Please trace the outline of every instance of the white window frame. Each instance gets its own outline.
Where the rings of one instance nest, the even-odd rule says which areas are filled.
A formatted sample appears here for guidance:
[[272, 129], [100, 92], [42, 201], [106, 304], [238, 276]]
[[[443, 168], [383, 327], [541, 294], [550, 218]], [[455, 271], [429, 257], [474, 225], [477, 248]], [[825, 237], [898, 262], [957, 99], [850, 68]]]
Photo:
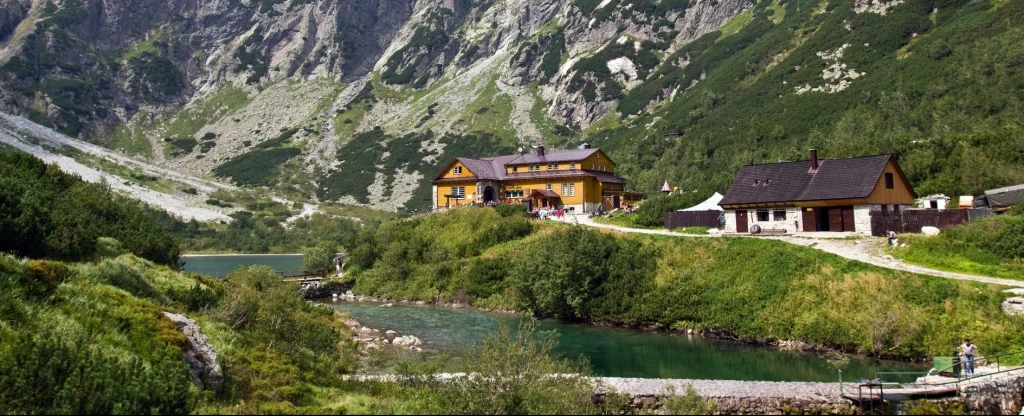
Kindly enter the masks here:
[[452, 195], [455, 196], [460, 196], [464, 198], [466, 197], [465, 190], [465, 186], [458, 186], [456, 187], [452, 187]]
[[546, 190], [551, 191], [553, 188], [552, 184], [546, 184]]
[[576, 163], [572, 162], [574, 163], [570, 163], [570, 165], [569, 169], [571, 170], [575, 170], [576, 168]]
[[463, 170], [461, 166], [457, 166], [453, 168], [453, 174], [456, 175], [461, 175]]
[[505, 193], [505, 197], [508, 198], [522, 198], [524, 195], [524, 191], [520, 189], [518, 190], [506, 190]]
[[[769, 209], [767, 208], [758, 208], [755, 212], [755, 218], [756, 218], [758, 222], [767, 222], [771, 220], [771, 213]], [[764, 214], [766, 219], [762, 220], [759, 216], [763, 213]]]
[[570, 183], [569, 186], [569, 195], [570, 197], [574, 197], [575, 195], [575, 183]]
[[568, 196], [568, 184], [564, 183], [562, 183], [561, 186], [561, 196]]

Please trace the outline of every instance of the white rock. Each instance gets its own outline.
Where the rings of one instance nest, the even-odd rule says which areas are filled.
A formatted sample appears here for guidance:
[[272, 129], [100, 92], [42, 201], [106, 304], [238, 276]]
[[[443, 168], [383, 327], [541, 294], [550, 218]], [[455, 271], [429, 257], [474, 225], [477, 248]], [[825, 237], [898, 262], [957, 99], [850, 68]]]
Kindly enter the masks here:
[[394, 338], [391, 344], [400, 347], [412, 348], [413, 347], [422, 346], [422, 341], [416, 337], [411, 335], [407, 335]]
[[934, 236], [939, 234], [941, 230], [936, 227], [930, 226], [924, 226], [921, 230], [922, 234], [926, 235], [927, 236]]

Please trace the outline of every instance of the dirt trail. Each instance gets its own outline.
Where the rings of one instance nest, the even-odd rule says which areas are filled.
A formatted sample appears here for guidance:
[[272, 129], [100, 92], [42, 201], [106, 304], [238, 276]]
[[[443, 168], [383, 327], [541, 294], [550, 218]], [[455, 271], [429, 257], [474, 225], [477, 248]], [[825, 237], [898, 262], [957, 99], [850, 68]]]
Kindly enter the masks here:
[[[862, 262], [889, 269], [910, 272], [948, 279], [962, 280], [1013, 287], [1024, 287], [1024, 281], [990, 277], [943, 271], [906, 263], [880, 252], [867, 240], [843, 240], [820, 238], [798, 237], [758, 237], [766, 238], [825, 251], [848, 259]], [[660, 230], [638, 229], [597, 223], [587, 216], [581, 215], [576, 217], [575, 221], [582, 225], [613, 230], [618, 232], [648, 234], [690, 238], [722, 238], [717, 236], [707, 235], [693, 235], [676, 233], [668, 230]], [[737, 238], [753, 238], [751, 237], [733, 237]]]

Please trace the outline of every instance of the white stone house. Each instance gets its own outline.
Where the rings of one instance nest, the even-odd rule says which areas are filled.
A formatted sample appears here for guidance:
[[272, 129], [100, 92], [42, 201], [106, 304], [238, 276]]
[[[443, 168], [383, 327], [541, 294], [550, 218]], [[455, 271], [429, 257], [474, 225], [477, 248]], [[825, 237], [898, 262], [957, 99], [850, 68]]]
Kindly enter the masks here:
[[912, 187], [892, 154], [841, 159], [818, 159], [816, 150], [810, 150], [811, 160], [746, 166], [740, 170], [720, 205], [725, 211], [725, 232], [742, 234], [757, 230], [783, 230], [787, 233], [804, 232], [852, 232], [871, 235], [871, 211], [903, 210], [911, 207], [916, 197]]

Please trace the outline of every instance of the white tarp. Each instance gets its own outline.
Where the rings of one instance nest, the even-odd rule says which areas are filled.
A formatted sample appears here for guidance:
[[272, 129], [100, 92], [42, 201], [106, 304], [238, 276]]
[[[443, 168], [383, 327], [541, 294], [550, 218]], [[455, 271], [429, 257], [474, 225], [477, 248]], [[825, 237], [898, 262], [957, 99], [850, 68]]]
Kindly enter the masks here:
[[706, 200], [692, 207], [684, 209], [678, 211], [704, 211], [711, 210], [724, 211], [719, 205], [720, 201], [725, 197], [717, 192], [715, 194]]

